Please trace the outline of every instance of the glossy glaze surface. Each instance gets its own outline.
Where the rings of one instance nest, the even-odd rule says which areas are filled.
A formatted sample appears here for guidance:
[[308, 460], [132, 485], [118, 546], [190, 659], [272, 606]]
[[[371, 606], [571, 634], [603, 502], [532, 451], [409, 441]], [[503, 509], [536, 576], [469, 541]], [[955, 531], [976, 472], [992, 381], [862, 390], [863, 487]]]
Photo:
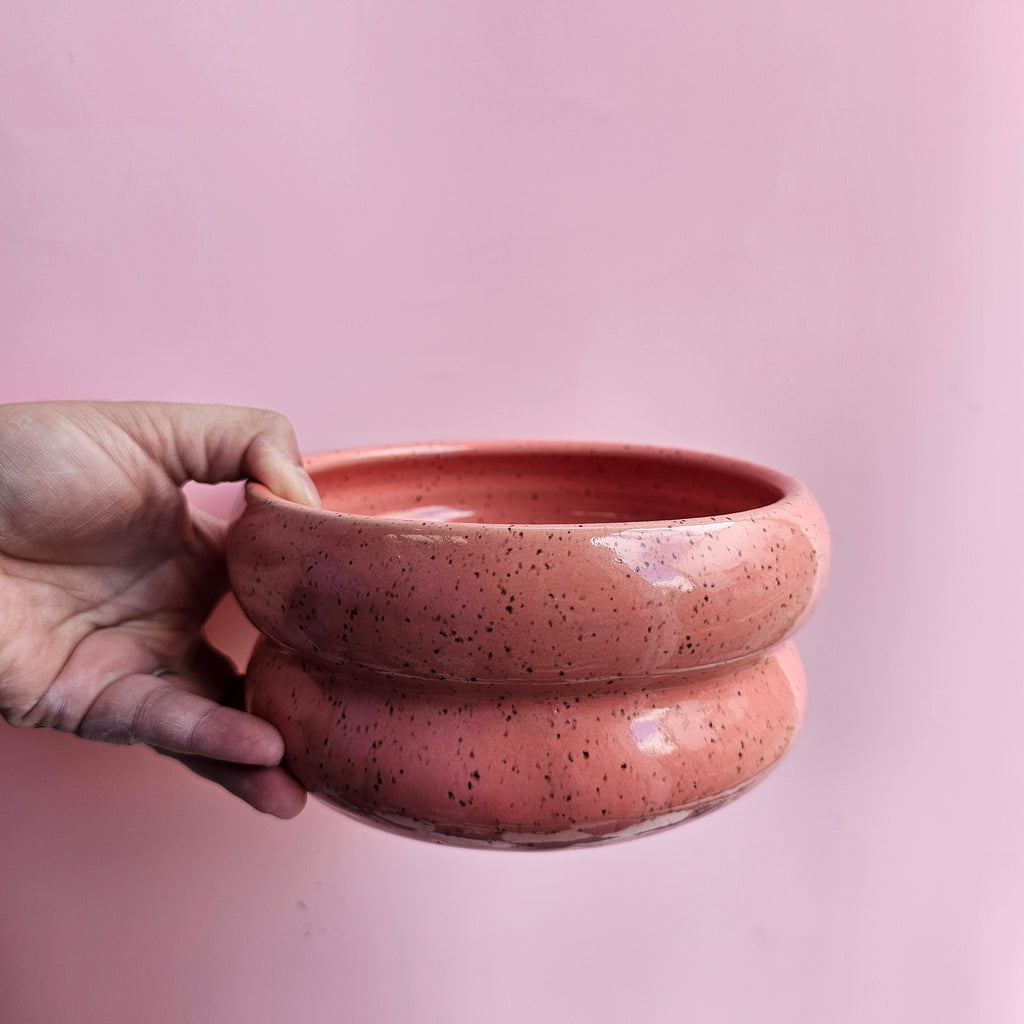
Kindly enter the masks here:
[[430, 446], [329, 454], [307, 460], [326, 510], [305, 509], [280, 500], [253, 483], [229, 536], [229, 567], [239, 603], [263, 634], [246, 674], [251, 708], [278, 725], [286, 739], [288, 766], [310, 790], [381, 825], [439, 841], [500, 846], [548, 847], [631, 836], [686, 819], [724, 803], [763, 776], [788, 747], [803, 715], [804, 693], [799, 657], [788, 638], [812, 608], [828, 567], [827, 527], [813, 498], [798, 482], [768, 470], [723, 458], [662, 449], [533, 443]]

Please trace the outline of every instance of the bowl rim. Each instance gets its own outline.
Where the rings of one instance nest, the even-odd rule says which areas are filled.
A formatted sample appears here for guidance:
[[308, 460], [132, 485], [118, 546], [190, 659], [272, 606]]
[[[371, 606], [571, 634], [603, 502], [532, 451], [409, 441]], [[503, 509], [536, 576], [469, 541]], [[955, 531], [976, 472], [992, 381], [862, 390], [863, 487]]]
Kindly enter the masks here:
[[817, 504], [804, 484], [797, 478], [762, 464], [720, 453], [665, 445], [626, 442], [571, 440], [492, 439], [476, 441], [418, 442], [335, 449], [303, 455], [303, 467], [312, 475], [340, 464], [466, 454], [524, 454], [634, 456], [651, 459], [689, 461], [779, 489], [779, 497], [768, 504], [711, 516], [671, 518], [667, 519], [553, 523], [483, 522], [369, 515], [303, 505], [277, 495], [261, 482], [251, 479], [245, 483], [244, 500], [247, 505], [258, 504], [310, 518], [343, 522], [367, 528], [375, 525], [392, 530], [438, 530], [480, 535], [496, 535], [510, 531], [536, 533], [560, 530], [605, 532], [609, 530], [658, 529], [751, 521], [795, 505]]

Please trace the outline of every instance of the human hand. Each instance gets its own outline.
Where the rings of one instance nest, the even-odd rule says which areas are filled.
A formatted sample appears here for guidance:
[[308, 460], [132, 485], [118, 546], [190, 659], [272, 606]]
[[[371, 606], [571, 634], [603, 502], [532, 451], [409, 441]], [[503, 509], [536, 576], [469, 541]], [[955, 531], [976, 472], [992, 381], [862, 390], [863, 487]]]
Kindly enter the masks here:
[[279, 765], [285, 748], [274, 726], [240, 709], [241, 682], [230, 662], [203, 639], [202, 625], [227, 588], [223, 552], [226, 523], [189, 505], [180, 488], [189, 480], [213, 483], [254, 476], [280, 496], [305, 504], [319, 504], [314, 486], [302, 469], [295, 437], [286, 419], [274, 413], [233, 407], [152, 403], [43, 403], [0, 406], [0, 714], [14, 726], [51, 727], [114, 743], [143, 743], [174, 757], [266, 813], [290, 818], [303, 808], [306, 791]]

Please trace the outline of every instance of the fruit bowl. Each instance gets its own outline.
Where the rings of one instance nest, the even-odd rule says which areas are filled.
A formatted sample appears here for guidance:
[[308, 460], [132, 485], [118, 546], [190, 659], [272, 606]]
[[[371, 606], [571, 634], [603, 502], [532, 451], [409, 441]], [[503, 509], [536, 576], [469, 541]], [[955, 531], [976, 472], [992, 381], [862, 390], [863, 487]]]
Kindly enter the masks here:
[[323, 510], [293, 504], [251, 481], [228, 535], [228, 562], [233, 589], [242, 608], [261, 633], [245, 676], [249, 709], [277, 726], [286, 740], [285, 764], [306, 788], [345, 811], [392, 831], [442, 843], [503, 848], [551, 848], [628, 838], [680, 823], [729, 802], [762, 778], [789, 747], [801, 723], [805, 699], [803, 670], [791, 637], [817, 601], [828, 569], [828, 531], [822, 512], [804, 485], [775, 471], [726, 457], [682, 450], [611, 444], [486, 442], [363, 449], [312, 456], [305, 464], [323, 496]]

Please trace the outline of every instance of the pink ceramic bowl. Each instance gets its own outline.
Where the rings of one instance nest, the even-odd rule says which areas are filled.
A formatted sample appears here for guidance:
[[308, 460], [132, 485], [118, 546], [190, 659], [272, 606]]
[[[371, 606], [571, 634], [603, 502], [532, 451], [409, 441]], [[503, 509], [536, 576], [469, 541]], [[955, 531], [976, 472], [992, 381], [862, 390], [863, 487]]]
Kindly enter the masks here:
[[555, 847], [634, 836], [686, 820], [728, 802], [765, 775], [787, 749], [801, 723], [805, 682], [791, 635], [807, 615], [822, 588], [828, 561], [828, 532], [819, 507], [801, 483], [768, 469], [710, 454], [609, 444], [487, 443], [418, 446], [339, 452], [306, 460], [324, 499], [324, 510], [299, 507], [251, 482], [228, 538], [229, 569], [237, 599], [262, 634], [247, 670], [249, 708], [280, 728], [287, 745], [286, 765], [311, 792], [385, 828], [440, 842], [498, 847]]

